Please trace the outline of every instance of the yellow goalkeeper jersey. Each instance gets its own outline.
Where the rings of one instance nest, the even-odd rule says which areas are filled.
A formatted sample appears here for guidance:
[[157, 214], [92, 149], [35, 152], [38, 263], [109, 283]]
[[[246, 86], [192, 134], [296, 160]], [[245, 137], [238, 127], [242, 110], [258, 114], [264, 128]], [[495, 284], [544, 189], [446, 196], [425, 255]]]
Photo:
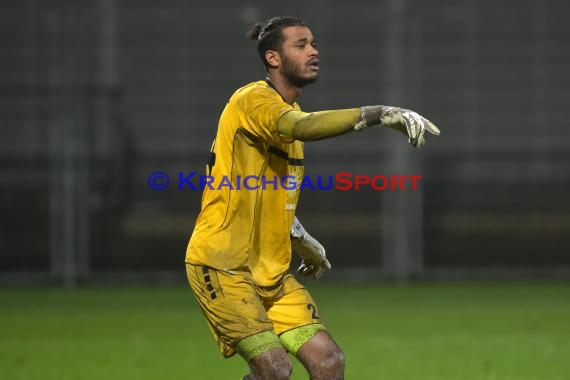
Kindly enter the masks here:
[[299, 187], [304, 173], [303, 160], [303, 143], [280, 135], [276, 126], [280, 117], [291, 110], [300, 110], [298, 104], [290, 105], [265, 80], [249, 84], [239, 89], [233, 94], [220, 117], [217, 133], [211, 151], [211, 156], [206, 172], [209, 177], [205, 178], [201, 209], [186, 252], [186, 263], [203, 265], [222, 270], [250, 270], [256, 284], [262, 286], [275, 285], [289, 269], [291, 259], [290, 230], [299, 196]]

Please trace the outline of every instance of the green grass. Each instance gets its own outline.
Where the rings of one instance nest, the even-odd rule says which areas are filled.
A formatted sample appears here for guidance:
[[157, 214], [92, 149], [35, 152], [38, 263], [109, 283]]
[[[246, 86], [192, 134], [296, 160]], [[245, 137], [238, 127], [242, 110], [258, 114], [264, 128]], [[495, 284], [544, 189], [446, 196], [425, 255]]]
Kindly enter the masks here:
[[[391, 286], [349, 286], [308, 284], [330, 331], [345, 352], [347, 360], [347, 379], [428, 380], [432, 379], [489, 380], [570, 380], [570, 285], [564, 285], [455, 285], [451, 286], [435, 285], [405, 287]], [[125, 288], [64, 290], [0, 290], [0, 379], [14, 380], [25, 379], [57, 380], [74, 379], [239, 379], [246, 371], [246, 364], [238, 356], [226, 360], [219, 354], [189, 288], [150, 288]], [[307, 379], [304, 369], [296, 362], [292, 379]]]

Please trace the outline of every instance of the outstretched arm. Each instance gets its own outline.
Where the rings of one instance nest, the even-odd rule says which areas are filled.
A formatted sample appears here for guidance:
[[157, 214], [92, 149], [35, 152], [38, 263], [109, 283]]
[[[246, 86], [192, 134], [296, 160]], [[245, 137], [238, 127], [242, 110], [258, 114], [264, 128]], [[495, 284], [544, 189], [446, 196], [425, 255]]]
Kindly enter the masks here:
[[424, 134], [426, 130], [436, 136], [440, 134], [439, 129], [430, 121], [413, 111], [396, 107], [378, 105], [350, 109], [332, 110], [309, 113], [298, 111], [291, 111], [282, 116], [278, 124], [278, 130], [282, 135], [302, 141], [308, 141], [324, 139], [344, 134], [353, 131], [359, 131], [372, 126], [383, 126], [395, 129], [406, 135], [413, 146], [421, 147], [425, 142]]
[[291, 111], [282, 116], [278, 124], [278, 128], [280, 133], [288, 137], [303, 141], [309, 141], [318, 140], [341, 135], [354, 130], [354, 126], [361, 120], [361, 112], [359, 108], [348, 109], [321, 111], [311, 113], [307, 113], [300, 111]]

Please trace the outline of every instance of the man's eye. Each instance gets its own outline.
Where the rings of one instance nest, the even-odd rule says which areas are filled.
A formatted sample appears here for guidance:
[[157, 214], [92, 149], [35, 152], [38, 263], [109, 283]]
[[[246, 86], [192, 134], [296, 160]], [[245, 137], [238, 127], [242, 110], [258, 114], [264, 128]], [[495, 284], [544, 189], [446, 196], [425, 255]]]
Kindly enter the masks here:
[[307, 45], [305, 44], [300, 44], [296, 46], [299, 48], [303, 48]]

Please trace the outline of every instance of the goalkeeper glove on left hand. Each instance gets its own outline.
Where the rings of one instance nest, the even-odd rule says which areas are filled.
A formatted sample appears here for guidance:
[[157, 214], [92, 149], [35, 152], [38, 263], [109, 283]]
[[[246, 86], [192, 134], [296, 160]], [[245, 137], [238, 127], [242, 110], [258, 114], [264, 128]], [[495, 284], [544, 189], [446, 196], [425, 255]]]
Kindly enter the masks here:
[[355, 125], [354, 129], [360, 131], [368, 127], [375, 125], [383, 125], [397, 130], [401, 132], [409, 138], [409, 143], [416, 147], [422, 147], [425, 143], [425, 139], [424, 135], [426, 130], [431, 134], [436, 136], [440, 135], [440, 131], [432, 122], [415, 112], [410, 110], [396, 107], [379, 105], [377, 106], [369, 106], [361, 107], [361, 120]]

